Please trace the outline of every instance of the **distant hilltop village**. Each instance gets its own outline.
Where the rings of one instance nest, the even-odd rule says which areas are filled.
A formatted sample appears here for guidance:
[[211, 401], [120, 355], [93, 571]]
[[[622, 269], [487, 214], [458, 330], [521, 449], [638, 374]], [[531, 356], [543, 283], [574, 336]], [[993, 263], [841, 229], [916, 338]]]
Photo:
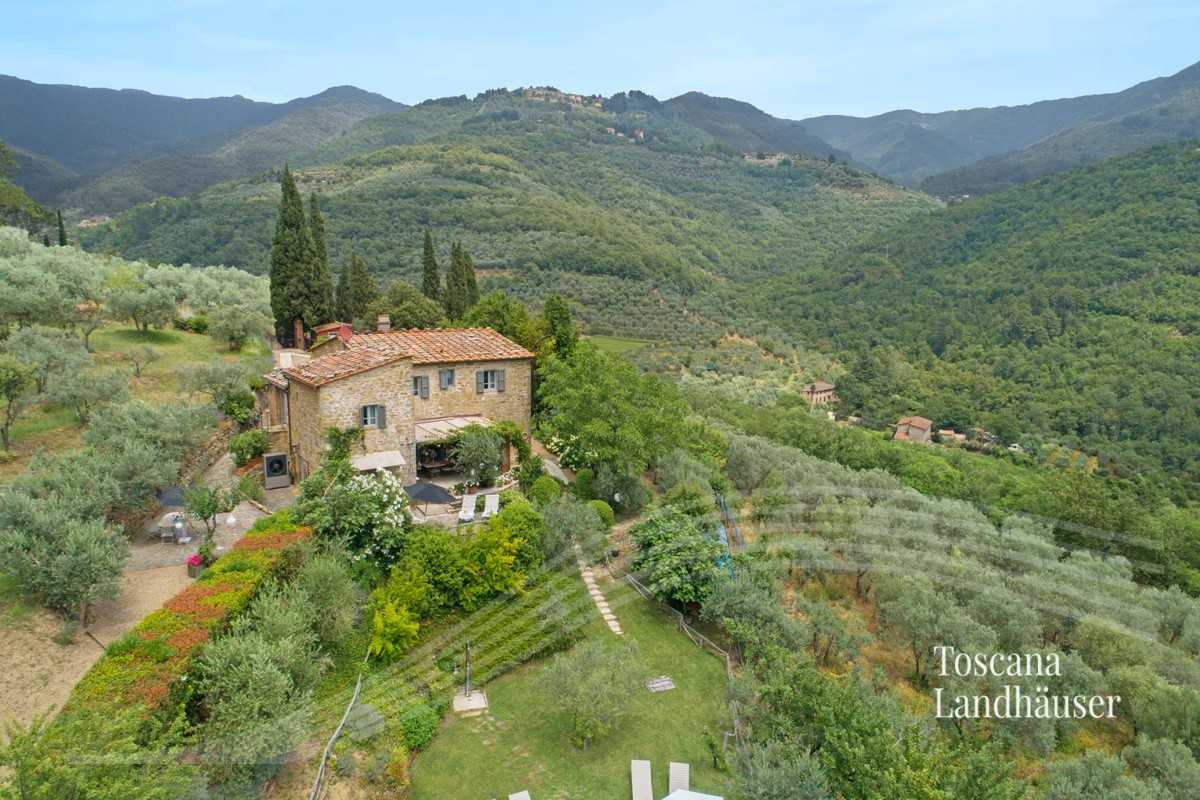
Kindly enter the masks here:
[[585, 95], [563, 92], [555, 87], [547, 86], [537, 86], [522, 89], [522, 94], [527, 98], [535, 100], [542, 100], [548, 102], [562, 102], [581, 107], [602, 108], [605, 98], [600, 95]]

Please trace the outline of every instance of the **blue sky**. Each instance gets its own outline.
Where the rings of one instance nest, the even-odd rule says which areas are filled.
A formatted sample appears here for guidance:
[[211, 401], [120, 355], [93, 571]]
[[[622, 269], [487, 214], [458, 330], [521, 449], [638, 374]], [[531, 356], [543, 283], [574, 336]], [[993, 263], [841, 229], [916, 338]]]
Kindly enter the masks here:
[[1195, 0], [1001, 0], [878, 2], [863, 0], [784, 4], [605, 0], [586, 4], [535, 2], [277, 2], [273, 0], [95, 0], [40, 3], [0, 0], [0, 72], [42, 82], [139, 89], [188, 97], [238, 94], [274, 102], [312, 94], [332, 85], [351, 84], [406, 102], [494, 87], [551, 84], [567, 90], [605, 94], [636, 87], [663, 98], [691, 90], [746, 100], [778, 116], [794, 118], [826, 113], [871, 114], [903, 107], [929, 111], [1024, 102], [1122, 89], [1144, 79], [1173, 73], [1200, 59], [1200, 3]]

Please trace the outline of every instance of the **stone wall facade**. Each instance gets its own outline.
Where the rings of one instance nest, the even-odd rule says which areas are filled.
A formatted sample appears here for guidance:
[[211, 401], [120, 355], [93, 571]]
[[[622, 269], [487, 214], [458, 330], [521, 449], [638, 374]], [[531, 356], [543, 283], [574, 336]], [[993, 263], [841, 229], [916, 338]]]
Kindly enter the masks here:
[[[482, 415], [494, 422], [512, 420], [528, 432], [530, 428], [531, 402], [531, 362], [526, 359], [508, 361], [474, 362], [451, 364], [421, 364], [412, 367], [412, 376], [426, 376], [429, 380], [429, 398], [412, 396], [414, 420], [423, 420], [457, 416]], [[481, 394], [477, 392], [476, 372], [493, 369], [505, 371], [505, 391], [489, 389]], [[440, 389], [439, 374], [442, 369], [454, 369], [454, 384], [446, 389]], [[409, 394], [413, 390], [410, 379]]]
[[[448, 417], [482, 415], [495, 422], [511, 420], [528, 433], [531, 422], [531, 362], [527, 360], [414, 365], [408, 360], [401, 360], [313, 388], [294, 379], [290, 382], [288, 411], [297, 478], [304, 478], [319, 466], [326, 448], [324, 431], [331, 427], [346, 428], [359, 426], [362, 405], [381, 405], [384, 409], [384, 426], [365, 428], [362, 450], [367, 453], [396, 450], [404, 456], [406, 464], [394, 471], [406, 484], [416, 479], [415, 421]], [[486, 369], [504, 370], [504, 392], [494, 389], [478, 392], [476, 373]], [[422, 398], [413, 392], [413, 376], [429, 378], [429, 398]], [[440, 389], [439, 373], [441, 369], [455, 369], [453, 385]]]

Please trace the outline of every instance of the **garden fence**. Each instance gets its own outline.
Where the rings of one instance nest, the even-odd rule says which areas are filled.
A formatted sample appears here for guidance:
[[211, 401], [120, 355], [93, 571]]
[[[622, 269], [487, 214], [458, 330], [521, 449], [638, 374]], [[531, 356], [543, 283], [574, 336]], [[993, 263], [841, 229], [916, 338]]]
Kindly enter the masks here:
[[[707, 650], [723, 660], [726, 668], [727, 679], [734, 679], [734, 660], [730, 653], [715, 643], [688, 623], [684, 615], [676, 609], [662, 603], [655, 598], [648, 588], [630, 573], [625, 573], [623, 577], [641, 596], [673, 617], [677, 628], [685, 634], [691, 641], [702, 649]], [[742, 724], [735, 705], [731, 703], [729, 708], [734, 730], [725, 734], [723, 743], [727, 748], [731, 734], [739, 745], [742, 741]]]

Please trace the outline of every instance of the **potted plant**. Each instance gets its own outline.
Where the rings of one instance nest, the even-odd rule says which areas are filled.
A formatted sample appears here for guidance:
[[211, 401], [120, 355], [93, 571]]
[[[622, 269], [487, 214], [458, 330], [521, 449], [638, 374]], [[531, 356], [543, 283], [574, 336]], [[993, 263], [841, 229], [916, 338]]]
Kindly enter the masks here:
[[189, 578], [197, 578], [200, 574], [204, 566], [202, 556], [198, 553], [192, 553], [187, 560], [187, 570]]

